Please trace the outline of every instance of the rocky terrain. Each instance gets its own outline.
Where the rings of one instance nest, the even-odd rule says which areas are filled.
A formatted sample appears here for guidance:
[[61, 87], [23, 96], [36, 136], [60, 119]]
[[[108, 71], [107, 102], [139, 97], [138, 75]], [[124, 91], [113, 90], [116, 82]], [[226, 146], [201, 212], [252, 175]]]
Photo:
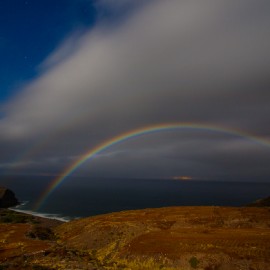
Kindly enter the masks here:
[[265, 270], [270, 269], [270, 207], [216, 207], [172, 207], [119, 212], [76, 220], [61, 224], [56, 221], [48, 221], [19, 213], [15, 213], [8, 210], [2, 210], [0, 222], [0, 269], [87, 269], [91, 270], [116, 269], [152, 269], [175, 269], [232, 270], [236, 269], [249, 270]]

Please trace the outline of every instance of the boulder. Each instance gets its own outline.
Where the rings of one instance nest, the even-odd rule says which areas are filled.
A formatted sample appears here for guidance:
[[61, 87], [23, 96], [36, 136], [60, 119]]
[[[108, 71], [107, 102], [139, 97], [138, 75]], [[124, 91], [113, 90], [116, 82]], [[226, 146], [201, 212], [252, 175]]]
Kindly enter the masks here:
[[15, 196], [14, 192], [6, 188], [2, 187], [0, 187], [0, 208], [6, 208], [10, 207], [15, 206], [19, 203], [16, 197]]

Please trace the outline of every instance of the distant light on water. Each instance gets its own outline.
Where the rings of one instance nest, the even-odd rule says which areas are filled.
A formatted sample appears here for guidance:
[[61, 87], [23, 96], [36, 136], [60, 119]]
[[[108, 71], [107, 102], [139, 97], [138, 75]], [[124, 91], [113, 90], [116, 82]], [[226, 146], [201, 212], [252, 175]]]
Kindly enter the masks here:
[[190, 176], [175, 176], [174, 175], [173, 180], [179, 180], [186, 181], [194, 179]]

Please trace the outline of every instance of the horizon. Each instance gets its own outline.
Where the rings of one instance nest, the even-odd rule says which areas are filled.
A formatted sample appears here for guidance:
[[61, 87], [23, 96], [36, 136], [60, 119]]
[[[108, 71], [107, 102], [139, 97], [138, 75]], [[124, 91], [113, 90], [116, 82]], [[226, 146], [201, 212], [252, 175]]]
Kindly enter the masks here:
[[70, 181], [66, 181], [61, 188], [57, 189], [48, 197], [43, 197], [44, 191], [51, 179], [40, 181], [30, 189], [28, 188], [31, 183], [31, 179], [9, 181], [9, 188], [15, 192], [16, 196], [22, 203], [18, 207], [19, 210], [52, 216], [57, 216], [61, 218], [66, 217], [74, 218], [128, 210], [174, 206], [232, 206], [236, 207], [242, 206], [263, 198], [269, 197], [269, 183], [214, 181], [201, 180], [181, 181], [168, 179], [93, 179], [71, 177]]

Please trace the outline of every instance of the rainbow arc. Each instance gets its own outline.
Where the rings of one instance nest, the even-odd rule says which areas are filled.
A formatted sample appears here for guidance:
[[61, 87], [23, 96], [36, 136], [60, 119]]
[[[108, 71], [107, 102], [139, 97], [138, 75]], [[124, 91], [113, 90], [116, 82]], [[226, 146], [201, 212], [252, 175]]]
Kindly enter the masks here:
[[143, 128], [134, 129], [111, 138], [92, 148], [79, 157], [76, 161], [71, 164], [57, 177], [51, 182], [41, 195], [34, 208], [34, 210], [38, 210], [45, 202], [52, 193], [63, 183], [66, 178], [72, 174], [85, 162], [95, 158], [99, 154], [104, 151], [116, 145], [132, 139], [141, 137], [148, 134], [166, 131], [172, 131], [176, 130], [187, 129], [207, 131], [226, 134], [235, 136], [247, 139], [255, 143], [265, 146], [270, 147], [270, 143], [268, 140], [264, 140], [258, 137], [239, 131], [216, 126], [199, 124], [189, 123], [164, 123], [166, 124], [153, 125], [142, 127]]

